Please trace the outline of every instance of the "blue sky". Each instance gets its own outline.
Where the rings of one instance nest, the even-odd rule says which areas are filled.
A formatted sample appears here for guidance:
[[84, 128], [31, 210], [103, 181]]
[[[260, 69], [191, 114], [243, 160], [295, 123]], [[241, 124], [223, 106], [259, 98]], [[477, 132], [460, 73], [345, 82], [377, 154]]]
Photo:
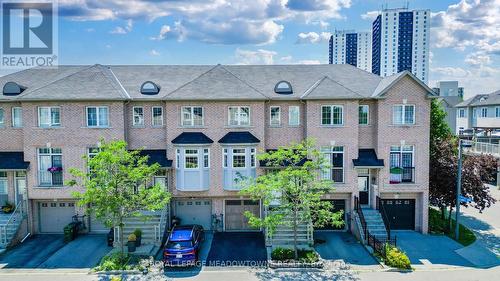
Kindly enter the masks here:
[[[328, 33], [335, 29], [369, 30], [374, 13], [385, 4], [390, 8], [402, 7], [406, 1], [350, 0], [177, 0], [163, 1], [159, 0], [59, 0], [59, 64], [217, 64], [246, 64], [328, 63]], [[465, 88], [466, 96], [493, 91], [500, 88], [500, 0], [429, 0], [417, 1], [408, 1], [411, 9], [430, 9], [433, 14], [431, 25], [431, 61], [430, 86], [434, 85], [436, 80], [447, 79], [459, 80]]]

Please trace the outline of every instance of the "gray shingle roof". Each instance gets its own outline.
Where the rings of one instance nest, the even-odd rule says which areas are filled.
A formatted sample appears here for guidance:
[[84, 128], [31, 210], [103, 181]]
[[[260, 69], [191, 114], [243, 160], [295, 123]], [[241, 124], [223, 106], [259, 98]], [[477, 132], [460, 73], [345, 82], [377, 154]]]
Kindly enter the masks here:
[[485, 94], [477, 95], [462, 102], [456, 105], [456, 107], [478, 106], [495, 105], [500, 105], [500, 90], [487, 94]]
[[[325, 65], [176, 65], [128, 65], [106, 66], [97, 65], [89, 66], [61, 66], [52, 69], [36, 68], [18, 72], [0, 78], [0, 87], [11, 80], [28, 88], [19, 96], [7, 96], [0, 94], [0, 100], [137, 100], [205, 100], [232, 99], [236, 100], [301, 99], [300, 97], [317, 99], [362, 98], [377, 98], [407, 73], [405, 72], [385, 78], [366, 72], [350, 65]], [[159, 95], [141, 95], [140, 88], [145, 81], [151, 81], [161, 87]], [[281, 95], [274, 92], [275, 84], [282, 80], [290, 82], [293, 88], [293, 94]], [[428, 87], [417, 80], [423, 87]]]

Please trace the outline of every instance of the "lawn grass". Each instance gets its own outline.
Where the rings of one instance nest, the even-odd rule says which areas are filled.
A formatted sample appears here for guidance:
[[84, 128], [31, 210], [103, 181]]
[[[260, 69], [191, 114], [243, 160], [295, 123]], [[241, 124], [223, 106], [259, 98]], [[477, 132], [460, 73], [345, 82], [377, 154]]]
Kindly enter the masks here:
[[442, 220], [441, 214], [439, 210], [433, 208], [429, 208], [429, 232], [433, 234], [443, 234], [455, 240], [464, 246], [468, 246], [477, 240], [473, 232], [460, 223], [459, 228], [459, 240], [455, 239], [455, 234], [454, 232], [456, 223], [454, 219], [452, 219], [452, 227], [450, 232], [448, 229], [448, 222], [446, 218]]

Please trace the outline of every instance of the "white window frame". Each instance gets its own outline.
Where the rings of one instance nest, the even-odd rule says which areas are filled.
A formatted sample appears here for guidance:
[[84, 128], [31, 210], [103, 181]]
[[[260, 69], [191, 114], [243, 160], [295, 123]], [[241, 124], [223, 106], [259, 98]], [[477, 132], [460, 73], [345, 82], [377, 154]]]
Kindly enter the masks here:
[[4, 109], [0, 107], [0, 128], [3, 127], [4, 127], [5, 123], [5, 111]]
[[[289, 126], [299, 126], [300, 124], [300, 106], [289, 106]], [[295, 121], [295, 117], [292, 114], [293, 110], [291, 109], [296, 109], [296, 119], [297, 123], [292, 123], [292, 121]]]
[[255, 168], [256, 166], [256, 149], [254, 148], [250, 148], [250, 166], [251, 168]]
[[[344, 106], [342, 105], [323, 105], [321, 106], [320, 119], [320, 124], [323, 126], [343, 126], [344, 124]], [[330, 121], [328, 124], [324, 123], [323, 122], [323, 109], [326, 108], [330, 108]], [[341, 113], [340, 118], [341, 123], [335, 123], [334, 120], [334, 109], [336, 109], [336, 108], [340, 109]]]
[[459, 108], [457, 112], [458, 118], [466, 118], [466, 112], [465, 108]]
[[[40, 106], [42, 107], [38, 107], [38, 126], [42, 128], [55, 127], [60, 127], [61, 125], [61, 107], [57, 106]], [[49, 123], [47, 124], [42, 124], [41, 115], [42, 110], [48, 110]], [[52, 117], [53, 110], [57, 110], [59, 115], [59, 122], [52, 122], [54, 121]]]
[[[232, 148], [231, 159], [231, 167], [234, 169], [244, 169], [248, 168], [247, 165], [247, 149], [245, 148], [241, 148], [241, 147], [239, 148]], [[236, 156], [243, 156], [244, 158], [244, 166], [242, 167], [235, 167], [234, 164], [234, 157]], [[243, 150], [243, 153], [240, 152], [236, 153], [235, 154], [235, 150]]]
[[[87, 106], [85, 112], [86, 123], [87, 127], [92, 128], [105, 128], [109, 127], [109, 121], [110, 123], [109, 116], [109, 107], [107, 106]], [[96, 109], [96, 125], [89, 125], [89, 109], [91, 109], [94, 108]], [[100, 111], [104, 109], [106, 109], [106, 124], [100, 125], [102, 120], [101, 121], [100, 114], [101, 116]]]
[[[184, 154], [183, 156], [184, 164], [184, 169], [187, 170], [199, 170], [200, 168], [200, 160], [199, 149], [197, 148], [187, 148], [183, 150]], [[197, 167], [191, 168], [193, 167], [187, 167], [187, 163], [186, 159], [188, 156], [191, 157], [196, 157], [197, 161]], [[196, 151], [196, 153], [189, 153], [188, 155], [187, 151]]]
[[203, 168], [210, 168], [210, 149], [208, 148], [204, 148], [203, 151]]
[[228, 155], [228, 150], [227, 148], [223, 148], [223, 153], [222, 157], [223, 163], [223, 168], [228, 168], [228, 160], [229, 162]]
[[[269, 123], [271, 127], [276, 127], [281, 126], [281, 107], [279, 106], [270, 106], [270, 109], [269, 114], [270, 112], [269, 119]], [[277, 120], [273, 119], [273, 109], [277, 109]]]
[[176, 168], [179, 169], [180, 169], [180, 149], [176, 149]]
[[[0, 194], [5, 195], [9, 194], [8, 193], [9, 188], [8, 183], [8, 177], [7, 172], [3, 171], [0, 171], [0, 184], [1, 182], [4, 187], [4, 190], [0, 189]], [[3, 174], [4, 176], [1, 175]]]
[[[397, 104], [392, 106], [392, 121], [393, 125], [415, 125], [416, 123], [416, 106], [413, 104]], [[406, 122], [406, 108], [408, 107], [412, 107], [413, 109], [413, 115], [412, 122]], [[396, 114], [395, 110], [397, 107], [401, 107], [401, 116], [399, 116], [401, 119], [401, 123], [397, 122], [396, 118]]]
[[[151, 109], [151, 116], [152, 120], [151, 120], [153, 128], [154, 127], [162, 127], [164, 125], [163, 108], [164, 107], [158, 106], [153, 106]], [[160, 124], [155, 124], [155, 117], [154, 112], [155, 114], [155, 109], [159, 109], [161, 114], [160, 115]]]
[[[63, 152], [61, 148], [49, 148], [44, 147], [40, 148], [37, 148], [37, 157], [38, 171], [37, 176], [38, 184], [41, 186], [58, 187], [62, 187], [64, 184], [64, 172], [62, 172], [61, 171], [62, 181], [61, 185], [54, 185], [54, 184], [52, 176], [50, 177], [51, 181], [49, 185], [45, 184], [42, 185], [41, 181], [41, 177], [40, 173], [41, 171], [46, 172], [46, 171], [41, 170], [41, 157], [44, 156], [48, 156], [50, 157], [51, 165], [53, 165], [53, 157], [56, 156], [60, 156], [61, 158], [61, 167], [64, 167], [63, 162]], [[44, 152], [41, 152], [41, 149], [48, 149], [49, 151], [48, 153]], [[61, 152], [54, 152], [55, 149], [57, 149]]]
[[[204, 108], [201, 106], [182, 106], [181, 109], [181, 126], [186, 127], [199, 127], [204, 126]], [[201, 111], [201, 124], [195, 124], [195, 116], [194, 112], [195, 108], [199, 108]], [[184, 110], [189, 110], [189, 118], [185, 118]]]
[[[338, 183], [345, 183], [346, 179], [345, 177], [346, 169], [346, 159], [345, 147], [343, 146], [331, 146], [329, 147], [325, 147], [320, 150], [328, 161], [328, 168], [323, 170], [322, 176], [324, 179], [333, 180], [333, 170], [342, 170], [342, 181], [340, 182], [335, 182]], [[333, 167], [332, 163], [333, 159], [333, 154], [342, 154], [342, 167]]]
[[[228, 109], [228, 125], [232, 127], [245, 126], [251, 126], [251, 110], [250, 106], [229, 106]], [[248, 124], [243, 124], [242, 122], [242, 118], [241, 118], [243, 114], [242, 112], [244, 108], [248, 109]], [[231, 109], [232, 109], [234, 108], [237, 110], [236, 115], [236, 124], [231, 124]]]
[[[359, 125], [365, 125], [363, 126], [370, 125], [370, 109], [369, 105], [359, 105], [358, 110], [358, 113]], [[360, 112], [359, 111], [361, 108], [366, 108], [367, 110], [367, 116], [366, 123], [361, 123], [361, 119], [359, 115]]]
[[[23, 126], [23, 121], [22, 114], [23, 116], [22, 107], [12, 107], [11, 111], [12, 115], [12, 127], [15, 128], [22, 128]], [[16, 123], [16, 111], [19, 115], [18, 117], [19, 123]]]
[[488, 116], [488, 108], [486, 107], [481, 107], [480, 112], [480, 117], [483, 118], [487, 118]]
[[[145, 125], [144, 111], [144, 107], [140, 106], [134, 106], [132, 112], [133, 114], [132, 118], [133, 116], [132, 122], [133, 120], [133, 126], [137, 126], [140, 127]], [[139, 114], [138, 112], [137, 114], [136, 109], [140, 109], [141, 111]], [[136, 118], [137, 116], [137, 120], [136, 122]]]

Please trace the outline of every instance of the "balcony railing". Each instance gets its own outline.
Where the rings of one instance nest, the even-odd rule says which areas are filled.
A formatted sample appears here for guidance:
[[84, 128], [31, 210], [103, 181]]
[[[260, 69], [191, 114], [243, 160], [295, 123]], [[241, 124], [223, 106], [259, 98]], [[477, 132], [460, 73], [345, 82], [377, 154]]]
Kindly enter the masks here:
[[394, 167], [390, 169], [390, 184], [411, 183], [415, 182], [415, 168], [413, 167]]
[[39, 176], [39, 182], [40, 186], [62, 186], [63, 184], [63, 175], [62, 171], [52, 172], [50, 172], [46, 170], [42, 170], [38, 172]]
[[470, 142], [471, 146], [469, 147], [464, 147], [464, 152], [466, 153], [479, 154], [489, 154], [495, 157], [500, 158], [500, 146], [499, 144], [495, 144], [483, 142]]

